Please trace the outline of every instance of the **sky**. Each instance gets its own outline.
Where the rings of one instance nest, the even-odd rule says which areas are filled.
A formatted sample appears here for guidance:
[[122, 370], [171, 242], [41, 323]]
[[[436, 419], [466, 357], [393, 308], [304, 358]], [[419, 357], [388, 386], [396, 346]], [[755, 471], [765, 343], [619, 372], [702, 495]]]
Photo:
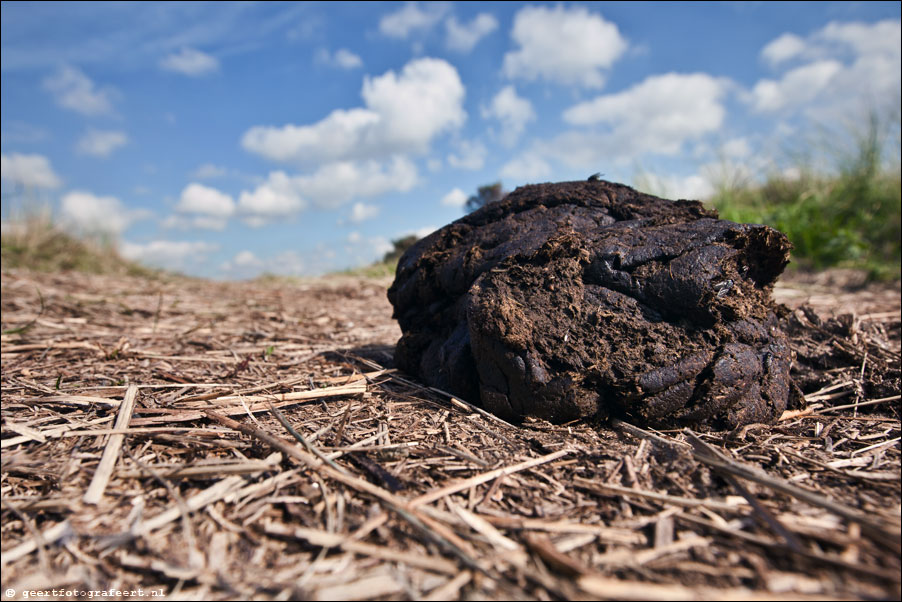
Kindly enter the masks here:
[[206, 3], [150, 2], [2, 2], [2, 12], [2, 195], [4, 227], [25, 211], [50, 206], [57, 222], [72, 232], [113, 240], [124, 257], [186, 274], [222, 279], [245, 279], [263, 274], [316, 275], [371, 263], [392, 248], [391, 241], [412, 233], [423, 235], [464, 215], [464, 202], [479, 186], [501, 181], [507, 191], [526, 183], [584, 179], [593, 173], [672, 198], [706, 198], [725, 177], [760, 178], [778, 169], [791, 175], [791, 157], [811, 134], [861, 123], [869, 111], [900, 110], [900, 2], [521, 3], [517, 2]]

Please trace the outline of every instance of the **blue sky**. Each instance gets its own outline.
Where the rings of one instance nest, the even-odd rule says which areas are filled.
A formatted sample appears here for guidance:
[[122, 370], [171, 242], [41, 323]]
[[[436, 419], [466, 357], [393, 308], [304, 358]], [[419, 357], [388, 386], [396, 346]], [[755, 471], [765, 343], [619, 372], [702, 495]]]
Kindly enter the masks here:
[[783, 158], [811, 133], [861, 121], [869, 110], [899, 110], [900, 94], [900, 2], [556, 3], [173, 3], [2, 3], [2, 170], [4, 222], [24, 205], [50, 205], [67, 228], [117, 239], [122, 254], [145, 263], [214, 278], [247, 278], [263, 273], [314, 275], [371, 262], [391, 247], [391, 240], [413, 232], [424, 233], [462, 216], [462, 203], [478, 186], [500, 180], [508, 190], [524, 183], [584, 178], [594, 173], [676, 198], [704, 198], [724, 176], [754, 178], [787, 166]]

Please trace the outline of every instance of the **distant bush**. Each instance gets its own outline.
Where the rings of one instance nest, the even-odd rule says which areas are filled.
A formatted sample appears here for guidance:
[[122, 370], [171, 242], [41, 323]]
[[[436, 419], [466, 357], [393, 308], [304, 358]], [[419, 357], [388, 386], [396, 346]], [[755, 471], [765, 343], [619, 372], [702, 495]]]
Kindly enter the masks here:
[[472, 212], [484, 206], [501, 200], [506, 197], [508, 193], [504, 190], [501, 182], [497, 182], [492, 184], [481, 186], [477, 189], [477, 195], [472, 195], [467, 199], [465, 207], [467, 212]]

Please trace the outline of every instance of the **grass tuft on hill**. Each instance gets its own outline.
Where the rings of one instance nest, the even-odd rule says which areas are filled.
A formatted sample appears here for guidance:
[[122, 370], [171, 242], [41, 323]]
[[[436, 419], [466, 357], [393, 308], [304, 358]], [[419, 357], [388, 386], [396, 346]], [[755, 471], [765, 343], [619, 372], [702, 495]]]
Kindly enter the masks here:
[[863, 132], [855, 137], [856, 149], [838, 160], [838, 166], [828, 173], [819, 173], [812, 168], [800, 167], [790, 174], [773, 174], [762, 183], [722, 185], [708, 203], [718, 210], [721, 217], [738, 222], [767, 224], [784, 232], [794, 245], [793, 262], [798, 267], [811, 270], [838, 267], [866, 270], [871, 279], [898, 279], [900, 275], [900, 224], [902, 220], [902, 189], [898, 156], [892, 162], [884, 159], [886, 134], [898, 129], [898, 119], [888, 124], [872, 117]]
[[4, 222], [0, 242], [0, 251], [2, 255], [2, 269], [24, 268], [42, 272], [75, 271], [99, 274], [118, 274], [147, 277], [159, 276], [159, 272], [123, 258], [119, 255], [114, 245], [108, 240], [86, 238], [73, 235], [54, 222], [48, 211], [32, 213]]

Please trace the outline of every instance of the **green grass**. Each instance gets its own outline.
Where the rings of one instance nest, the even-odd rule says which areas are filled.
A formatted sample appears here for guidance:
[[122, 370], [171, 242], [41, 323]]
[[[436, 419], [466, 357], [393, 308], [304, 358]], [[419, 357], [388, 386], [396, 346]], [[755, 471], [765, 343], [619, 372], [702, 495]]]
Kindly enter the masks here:
[[356, 268], [353, 268], [340, 273], [346, 275], [367, 278], [377, 279], [387, 277], [394, 277], [397, 264], [397, 259], [390, 261], [382, 261]]
[[76, 271], [99, 274], [119, 274], [149, 277], [156, 277], [161, 273], [120, 257], [111, 241], [89, 239], [70, 234], [54, 223], [48, 211], [30, 213], [20, 217], [16, 217], [5, 223], [0, 243], [3, 269], [22, 268], [45, 272]]
[[876, 120], [872, 119], [864, 135], [856, 136], [856, 149], [840, 158], [836, 167], [825, 173], [803, 167], [797, 168], [798, 176], [772, 175], [762, 183], [722, 186], [708, 203], [715, 208], [723, 218], [738, 222], [767, 224], [785, 233], [794, 245], [793, 262], [802, 269], [819, 270], [831, 267], [845, 267], [865, 270], [872, 279], [898, 279], [900, 275], [900, 229], [902, 200], [899, 162], [884, 160], [884, 134]]

